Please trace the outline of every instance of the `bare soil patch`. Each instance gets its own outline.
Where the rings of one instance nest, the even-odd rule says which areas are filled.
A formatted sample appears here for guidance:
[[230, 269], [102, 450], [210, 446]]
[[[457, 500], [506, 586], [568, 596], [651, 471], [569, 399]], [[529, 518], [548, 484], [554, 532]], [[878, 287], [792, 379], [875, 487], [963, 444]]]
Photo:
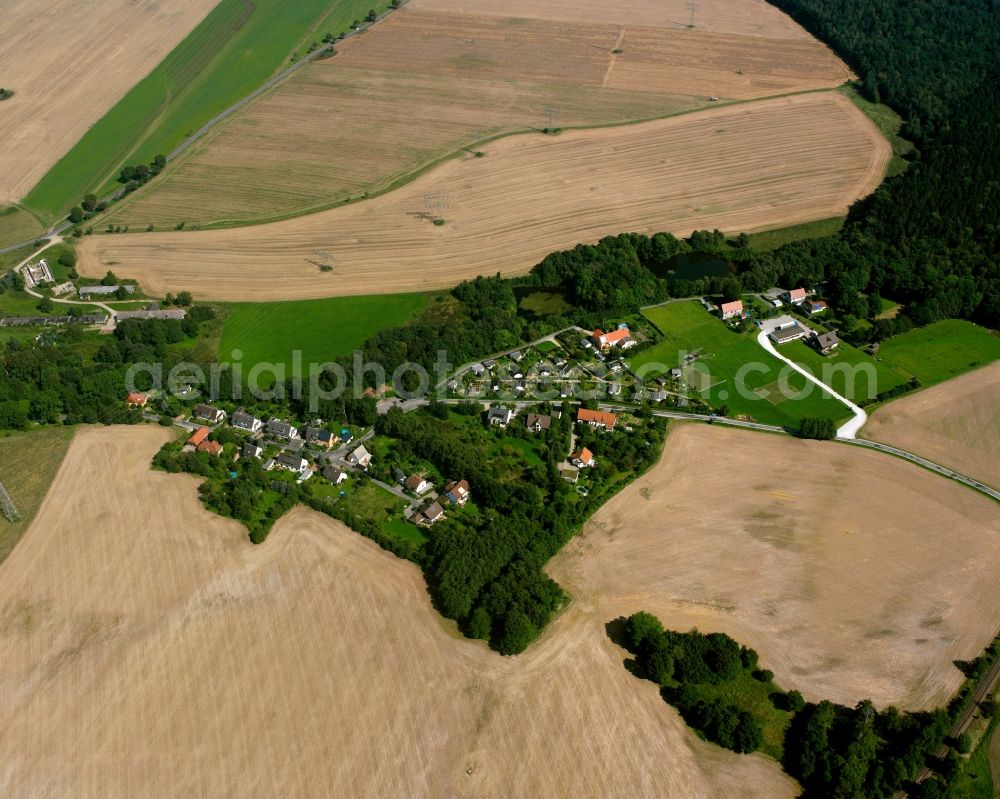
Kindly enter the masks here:
[[[871, 192], [879, 183], [891, 150], [870, 121], [839, 93], [817, 93], [726, 107], [627, 127], [508, 138], [485, 147], [486, 156], [451, 160], [402, 188], [371, 200], [296, 219], [243, 229], [87, 237], [81, 241], [79, 271], [91, 277], [108, 271], [140, 280], [149, 294], [189, 289], [196, 297], [232, 300], [294, 299], [444, 288], [480, 274], [523, 274], [549, 252], [625, 230], [689, 232], [696, 228], [717, 228], [737, 232], [784, 226], [843, 213], [854, 200]], [[332, 254], [334, 270], [320, 274], [315, 266], [316, 253]], [[446, 221], [442, 226], [431, 224], [438, 215]]]
[[15, 90], [15, 96], [3, 102], [0, 118], [0, 201], [20, 200], [93, 124], [145, 75], [209, 13], [219, 0], [180, 0], [168, 4], [144, 0], [59, 0], [41, 3], [36, 0], [11, 0], [4, 4], [4, 32], [0, 39], [0, 62], [4, 87]]
[[663, 10], [626, 6], [590, 20], [569, 3], [529, 3], [538, 13], [519, 16], [489, 3], [484, 9], [428, 6], [414, 0], [363, 35], [338, 44], [338, 55], [312, 65], [231, 119], [173, 164], [162, 177], [118, 206], [109, 217], [115, 224], [172, 229], [176, 224], [227, 225], [310, 213], [343, 199], [377, 191], [490, 136], [556, 127], [594, 126], [662, 117], [710, 104], [709, 98], [749, 99], [840, 85], [851, 76], [848, 68], [825, 47], [808, 36], [791, 35], [780, 12], [751, 0], [729, 2], [726, 7], [767, 8], [761, 24], [736, 23], [721, 3], [707, 9], [704, 18], [719, 25], [677, 26]]
[[997, 454], [1000, 443], [1000, 362], [955, 378], [886, 405], [872, 414], [863, 430], [864, 437], [905, 449], [996, 487], [1000, 489], [1000, 459]]
[[662, 463], [602, 508], [582, 534], [550, 564], [549, 572], [583, 602], [593, 602], [605, 618], [649, 609], [672, 628], [724, 632], [755, 648], [785, 689], [797, 688], [810, 700], [830, 699], [850, 705], [867, 696], [878, 704], [923, 710], [944, 704], [963, 679], [951, 661], [975, 657], [995, 633], [1000, 601], [1000, 510], [986, 498], [907, 463], [856, 448], [703, 426], [680, 425], [670, 433]]
[[0, 568], [0, 779], [6, 796], [363, 796], [534, 796], [793, 797], [796, 787], [762, 756], [741, 757], [700, 742], [659, 698], [654, 685], [633, 678], [622, 666], [623, 653], [603, 635], [604, 618], [585, 603], [572, 606], [528, 654], [508, 660], [452, 635], [431, 607], [419, 571], [323, 516], [299, 509], [281, 521], [264, 546], [253, 548], [235, 523], [210, 515], [199, 506], [192, 478], [149, 472], [148, 459], [169, 434], [154, 427], [81, 430], [41, 513], [15, 553]]

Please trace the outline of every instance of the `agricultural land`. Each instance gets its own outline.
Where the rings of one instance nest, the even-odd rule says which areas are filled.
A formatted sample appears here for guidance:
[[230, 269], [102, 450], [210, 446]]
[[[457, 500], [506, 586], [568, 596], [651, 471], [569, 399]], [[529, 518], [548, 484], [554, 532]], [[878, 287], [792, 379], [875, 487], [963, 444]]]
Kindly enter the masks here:
[[880, 346], [878, 356], [882, 362], [903, 374], [914, 376], [925, 386], [931, 386], [1000, 359], [1000, 335], [996, 332], [964, 320], [947, 319], [914, 329], [891, 338]]
[[1000, 362], [980, 369], [891, 403], [877, 410], [862, 431], [864, 437], [908, 450], [1000, 488], [1000, 460], [997, 456], [997, 449], [1000, 445]]
[[[95, 123], [152, 69], [209, 13], [219, 0], [184, 0], [168, 4], [130, 0], [55, 0], [41, 4], [32, 0], [14, 0], [4, 4], [4, 34], [0, 39], [0, 62], [3, 66], [3, 84], [15, 94], [4, 102], [0, 122], [0, 141], [5, 142], [0, 157], [0, 202], [19, 202]], [[73, 201], [95, 186], [83, 186]], [[118, 164], [107, 166], [109, 173]]]
[[[352, 19], [363, 17], [372, 6], [385, 7], [369, 0], [338, 0], [332, 7], [328, 0], [304, 0], [291, 4], [273, 0], [222, 0], [204, 5], [204, 12], [215, 6], [193, 31], [190, 25], [170, 42], [178, 46], [148, 61], [153, 70], [80, 137], [83, 127], [66, 144], [76, 143], [28, 194], [24, 203], [38, 213], [56, 219], [90, 191], [100, 195], [119, 186], [114, 180], [123, 164], [148, 163], [158, 154], [168, 155], [212, 117], [247, 96], [290, 63], [288, 58], [305, 53], [306, 46], [327, 34], [345, 33]], [[144, 73], [130, 73], [130, 85]], [[95, 18], [104, 16], [105, 12], [89, 15]], [[162, 30], [174, 30], [168, 24]]]
[[454, 636], [430, 605], [419, 571], [324, 516], [300, 509], [284, 518], [264, 546], [253, 548], [238, 524], [210, 514], [197, 502], [196, 479], [151, 472], [148, 461], [169, 434], [151, 427], [83, 429], [74, 441], [41, 516], [0, 571], [0, 703], [6, 722], [0, 736], [1, 771], [6, 796], [25, 797], [67, 790], [80, 795], [146, 794], [199, 795], [256, 792], [482, 796], [499, 794], [546, 795], [753, 797], [792, 799], [797, 786], [763, 755], [741, 757], [700, 741], [657, 696], [656, 688], [623, 670], [621, 650], [607, 639], [603, 605], [584, 600], [564, 613], [529, 654], [510, 660]]
[[241, 353], [240, 358], [246, 364], [269, 363], [291, 365], [293, 352], [300, 352], [303, 364], [322, 364], [342, 355], [348, 355], [381, 329], [404, 324], [424, 307], [427, 299], [422, 295], [395, 294], [368, 297], [340, 298], [294, 302], [235, 304], [229, 307], [223, 326], [218, 356], [224, 361], [230, 360], [237, 349]]
[[549, 573], [572, 591], [577, 602], [600, 606], [598, 617], [608, 619], [646, 607], [672, 629], [725, 632], [757, 650], [785, 688], [797, 688], [811, 702], [826, 698], [852, 706], [862, 698], [913, 709], [943, 705], [963, 680], [952, 661], [977, 655], [996, 632], [999, 529], [995, 503], [912, 465], [840, 444], [805, 442], [727, 429], [683, 424], [670, 433], [662, 463], [610, 501], [548, 567]]
[[21, 517], [20, 521], [12, 524], [0, 515], [0, 561], [6, 558], [21, 537], [28, 529], [57, 473], [73, 435], [73, 428], [56, 427], [28, 434], [14, 434], [0, 437], [0, 477]]
[[[890, 147], [871, 122], [839, 92], [807, 94], [728, 107], [625, 127], [506, 138], [485, 147], [486, 156], [451, 160], [404, 187], [371, 200], [304, 217], [245, 229], [84, 237], [79, 249], [81, 274], [98, 277], [111, 268], [120, 275], [138, 279], [150, 294], [187, 289], [197, 297], [237, 301], [416, 291], [447, 287], [480, 274], [523, 274], [547, 253], [622, 230], [683, 232], [711, 227], [748, 231], [830, 217], [879, 185]], [[334, 258], [331, 272], [321, 273], [315, 261], [329, 254]], [[443, 207], [428, 207], [428, 198], [447, 198]]]
[[[189, 226], [228, 225], [304, 214], [394, 187], [442, 159], [469, 150], [481, 150], [485, 141], [510, 133], [614, 124], [672, 115], [723, 102], [835, 88], [851, 78], [848, 68], [827, 49], [775, 9], [760, 2], [704, 3], [692, 27], [676, 24], [683, 4], [620, 6], [595, 20], [580, 17], [579, 8], [568, 2], [545, 3], [545, 13], [516, 15], [499, 7], [412, 0], [363, 35], [338, 43], [336, 56], [316, 61], [219, 128], [185, 154], [157, 181], [117, 207], [107, 220], [117, 226], [171, 228], [182, 222]], [[739, 28], [723, 5], [753, 10], [755, 21]]]

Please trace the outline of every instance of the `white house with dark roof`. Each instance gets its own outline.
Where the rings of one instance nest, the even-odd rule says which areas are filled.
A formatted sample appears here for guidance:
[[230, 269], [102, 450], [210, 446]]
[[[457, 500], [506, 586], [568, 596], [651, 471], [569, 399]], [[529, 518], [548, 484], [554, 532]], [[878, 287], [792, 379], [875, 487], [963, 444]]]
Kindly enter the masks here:
[[272, 419], [267, 423], [266, 430], [267, 434], [279, 438], [289, 441], [299, 439], [299, 434], [297, 428], [293, 425], [281, 419]]
[[231, 418], [231, 426], [244, 430], [251, 433], [257, 433], [262, 429], [263, 425], [262, 420], [242, 411], [236, 411]]
[[196, 407], [194, 414], [196, 418], [203, 419], [215, 423], [220, 423], [224, 421], [226, 417], [226, 411], [205, 404], [201, 404]]
[[487, 423], [491, 426], [498, 426], [502, 428], [506, 428], [514, 417], [514, 412], [508, 408], [500, 406], [492, 406], [487, 413]]

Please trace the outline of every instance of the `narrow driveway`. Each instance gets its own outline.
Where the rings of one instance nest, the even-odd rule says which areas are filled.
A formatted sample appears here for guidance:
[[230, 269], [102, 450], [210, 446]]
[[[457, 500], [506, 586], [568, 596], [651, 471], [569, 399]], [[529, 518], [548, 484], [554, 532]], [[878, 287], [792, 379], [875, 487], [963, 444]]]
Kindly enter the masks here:
[[808, 371], [780, 353], [774, 346], [770, 340], [767, 332], [762, 331], [756, 339], [763, 349], [788, 365], [797, 372], [848, 407], [854, 415], [852, 419], [847, 422], [837, 430], [837, 438], [856, 440], [857, 433], [867, 420], [867, 413], [860, 407], [835, 391]]

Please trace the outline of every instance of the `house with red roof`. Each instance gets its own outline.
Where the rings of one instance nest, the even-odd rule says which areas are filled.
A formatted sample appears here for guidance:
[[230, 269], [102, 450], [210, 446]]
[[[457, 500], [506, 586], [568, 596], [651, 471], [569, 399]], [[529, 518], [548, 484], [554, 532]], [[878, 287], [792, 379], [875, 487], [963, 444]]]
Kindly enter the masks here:
[[149, 397], [146, 394], [137, 392], [130, 392], [127, 397], [126, 402], [130, 407], [146, 407]]
[[617, 418], [616, 414], [609, 412], [580, 408], [577, 412], [576, 421], [587, 424], [596, 429], [613, 430], [617, 422]]
[[207, 438], [211, 431], [206, 427], [201, 427], [194, 432], [188, 440], [186, 444], [197, 447], [207, 440]]
[[207, 453], [213, 456], [219, 456], [223, 450], [223, 445], [218, 442], [212, 441], [204, 441], [197, 446], [197, 451]]
[[625, 350], [635, 346], [637, 342], [631, 337], [631, 333], [627, 325], [623, 325], [613, 331], [605, 332], [599, 328], [594, 330], [591, 335], [591, 339], [599, 350], [608, 350], [612, 348], [617, 348]]
[[734, 301], [722, 303], [719, 307], [721, 318], [725, 320], [733, 317], [742, 316], [744, 312], [743, 304], [741, 300], [734, 300]]
[[807, 293], [805, 288], [795, 288], [786, 293], [785, 297], [787, 302], [794, 304], [799, 304], [806, 300]]
[[571, 455], [570, 462], [575, 466], [579, 468], [588, 468], [596, 466], [596, 461], [591, 451], [586, 447], [582, 447]]

